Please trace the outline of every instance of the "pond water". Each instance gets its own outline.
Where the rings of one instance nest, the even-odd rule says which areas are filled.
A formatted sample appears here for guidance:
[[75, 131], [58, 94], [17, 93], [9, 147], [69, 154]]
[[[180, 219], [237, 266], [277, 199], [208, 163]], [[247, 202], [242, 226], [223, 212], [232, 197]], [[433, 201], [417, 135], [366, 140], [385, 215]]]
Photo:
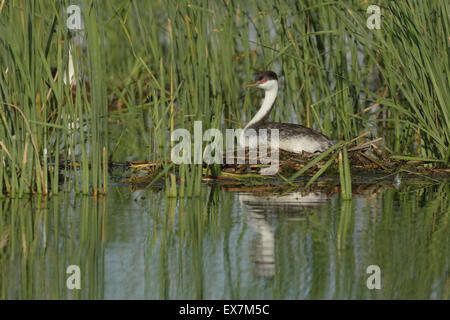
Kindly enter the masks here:
[[[338, 193], [317, 191], [308, 193], [296, 192], [280, 197], [242, 192], [219, 186], [203, 186], [199, 197], [180, 199], [166, 198], [163, 192], [155, 189], [135, 190], [119, 185], [111, 186], [107, 197], [98, 199], [62, 193], [49, 199], [9, 199], [0, 201], [0, 299], [419, 299], [448, 299], [449, 281], [449, 233], [450, 183], [443, 182], [439, 184], [407, 184], [398, 188], [388, 185], [368, 185], [356, 192], [352, 201], [343, 201]], [[73, 273], [66, 273], [69, 265], [79, 266], [81, 289], [68, 290], [66, 281]], [[366, 282], [373, 274], [366, 271], [371, 264], [380, 267], [380, 289], [369, 289]]]

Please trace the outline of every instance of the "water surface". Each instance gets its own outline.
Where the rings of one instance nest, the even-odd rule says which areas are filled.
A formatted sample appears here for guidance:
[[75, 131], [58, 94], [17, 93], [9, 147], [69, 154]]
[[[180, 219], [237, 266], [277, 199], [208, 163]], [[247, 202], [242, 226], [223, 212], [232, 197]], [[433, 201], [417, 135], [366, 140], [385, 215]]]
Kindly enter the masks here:
[[[62, 193], [49, 199], [12, 199], [0, 201], [0, 298], [6, 299], [447, 299], [449, 283], [449, 228], [450, 186], [448, 182], [434, 185], [410, 184], [396, 188], [389, 186], [368, 186], [355, 193], [352, 201], [343, 201], [338, 193], [318, 191], [307, 193], [299, 191], [280, 197], [245, 192], [231, 192], [220, 186], [203, 186], [199, 197], [176, 199], [167, 198], [161, 190], [132, 190], [124, 186], [112, 186], [106, 198], [97, 199]], [[69, 290], [66, 285], [68, 265], [79, 265], [81, 273], [81, 290]], [[381, 271], [381, 289], [369, 290], [366, 284], [369, 275], [366, 271], [369, 265], [378, 265]]]

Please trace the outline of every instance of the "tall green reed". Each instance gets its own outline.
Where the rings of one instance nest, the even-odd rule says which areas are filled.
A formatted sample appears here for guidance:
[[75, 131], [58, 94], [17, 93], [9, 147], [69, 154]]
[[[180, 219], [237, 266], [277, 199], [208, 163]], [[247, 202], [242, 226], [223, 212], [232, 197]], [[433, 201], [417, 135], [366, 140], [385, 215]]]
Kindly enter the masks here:
[[449, 4], [444, 2], [411, 1], [407, 2], [395, 2], [385, 1], [382, 7], [382, 21], [381, 30], [375, 31], [365, 28], [365, 16], [361, 13], [362, 7], [352, 9], [347, 3], [336, 8], [336, 13], [354, 35], [358, 43], [371, 51], [366, 54], [367, 63], [375, 65], [381, 75], [386, 94], [381, 94], [382, 90], [372, 96], [373, 102], [380, 105], [378, 121], [383, 122], [388, 131], [385, 137], [388, 143], [395, 151], [448, 161], [450, 157], [450, 112], [448, 107], [449, 95], [449, 76], [450, 72], [448, 42], [449, 27], [448, 18], [450, 10]]
[[[2, 124], [0, 129], [2, 177], [0, 193], [20, 197], [27, 193], [57, 193], [61, 182], [74, 183], [76, 192], [88, 193], [106, 189], [104, 174], [107, 169], [102, 163], [103, 150], [108, 151], [106, 130], [107, 118], [106, 85], [104, 80], [105, 66], [103, 59], [104, 51], [99, 40], [102, 32], [97, 23], [96, 10], [89, 1], [83, 3], [83, 8], [87, 8], [84, 21], [86, 28], [89, 66], [85, 67], [76, 60], [83, 61], [81, 50], [75, 46], [73, 40], [68, 40], [69, 31], [66, 25], [68, 1], [49, 3], [34, 1], [17, 1], [5, 3], [0, 14], [0, 25], [3, 31], [1, 41], [2, 49], [5, 54], [1, 56], [0, 99], [0, 113]], [[69, 49], [75, 59], [76, 79], [74, 85], [63, 85], [63, 73], [67, 70]], [[91, 92], [86, 93], [86, 83], [79, 80], [84, 79], [83, 70], [88, 71]], [[80, 176], [76, 167], [76, 162], [81, 162], [83, 168]], [[59, 170], [59, 161], [65, 161], [63, 172]], [[52, 75], [51, 67], [56, 67], [57, 73]], [[76, 156], [80, 148], [83, 156]], [[71, 161], [70, 167], [66, 161]], [[85, 99], [88, 94], [91, 98]]]
[[[311, 0], [263, 2], [259, 1], [191, 2], [124, 2], [116, 0], [100, 3], [82, 0], [85, 44], [73, 51], [77, 74], [75, 89], [64, 85], [60, 76], [55, 83], [49, 68], [56, 65], [61, 74], [66, 66], [69, 43], [65, 23], [68, 1], [53, 2], [19, 1], [7, 2], [0, 13], [0, 29], [15, 32], [2, 32], [0, 38], [3, 54], [1, 58], [0, 94], [2, 126], [0, 130], [1, 190], [3, 194], [20, 195], [26, 192], [57, 192], [59, 182], [66, 182], [66, 188], [85, 193], [106, 190], [104, 158], [115, 161], [138, 160], [161, 161], [167, 167], [170, 159], [170, 132], [181, 127], [192, 130], [194, 121], [201, 120], [204, 130], [213, 127], [221, 129], [241, 127], [255, 113], [260, 94], [242, 90], [240, 85], [250, 81], [254, 73], [264, 69], [274, 69], [280, 76], [280, 94], [270, 118], [275, 121], [295, 122], [321, 131], [336, 140], [349, 140], [369, 130], [375, 135], [384, 137], [388, 150], [448, 162], [450, 155], [449, 143], [448, 78], [448, 14], [450, 5], [446, 2], [382, 2], [382, 30], [369, 30], [365, 25], [367, 4], [356, 1], [317, 3]], [[198, 186], [202, 169], [196, 165], [186, 165], [179, 168], [184, 186]], [[168, 186], [174, 196], [174, 168], [167, 171]], [[108, 119], [120, 128], [108, 135]], [[60, 176], [56, 164], [66, 160], [63, 172]], [[76, 118], [81, 124], [74, 129], [67, 128]], [[76, 170], [72, 165], [79, 161], [81, 170]], [[85, 78], [89, 80], [90, 87], [86, 87]], [[216, 165], [212, 171], [220, 172]]]

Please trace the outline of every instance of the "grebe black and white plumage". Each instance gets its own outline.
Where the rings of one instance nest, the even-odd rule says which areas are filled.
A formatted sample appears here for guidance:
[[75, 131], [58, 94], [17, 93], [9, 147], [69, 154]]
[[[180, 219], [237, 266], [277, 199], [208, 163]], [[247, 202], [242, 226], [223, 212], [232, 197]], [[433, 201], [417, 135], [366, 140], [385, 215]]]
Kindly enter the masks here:
[[271, 71], [264, 71], [257, 78], [258, 82], [250, 85], [246, 85], [243, 87], [257, 87], [265, 90], [265, 96], [262, 104], [259, 110], [256, 114], [244, 128], [239, 140], [241, 146], [252, 144], [251, 139], [246, 138], [246, 133], [249, 129], [253, 129], [257, 132], [261, 129], [267, 129], [268, 135], [269, 136], [270, 129], [278, 129], [279, 137], [279, 148], [294, 153], [301, 153], [305, 152], [312, 153], [325, 151], [334, 144], [329, 138], [321, 133], [309, 128], [297, 124], [285, 123], [276, 123], [266, 121], [273, 107], [277, 96], [278, 88], [278, 78], [275, 72]]

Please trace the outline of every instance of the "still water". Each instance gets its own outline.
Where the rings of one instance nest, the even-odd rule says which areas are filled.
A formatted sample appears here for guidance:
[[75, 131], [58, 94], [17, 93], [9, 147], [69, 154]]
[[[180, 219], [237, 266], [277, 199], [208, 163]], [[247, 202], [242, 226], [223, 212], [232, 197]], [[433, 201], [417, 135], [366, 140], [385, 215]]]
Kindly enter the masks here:
[[[128, 187], [117, 185], [110, 188], [107, 198], [97, 199], [62, 193], [47, 200], [36, 197], [31, 200], [15, 199], [0, 200], [0, 299], [419, 299], [447, 299], [449, 288], [449, 235], [450, 183], [427, 185], [411, 183], [398, 188], [388, 185], [365, 186], [357, 190], [352, 201], [343, 201], [339, 194], [331, 191], [295, 192], [282, 197], [244, 192], [219, 186], [203, 186], [199, 197], [180, 199], [167, 198], [161, 190], [132, 190]], [[380, 268], [380, 289], [367, 289], [367, 268], [373, 264]], [[81, 289], [68, 290], [66, 283], [71, 274], [65, 273], [70, 265], [79, 266]]]

